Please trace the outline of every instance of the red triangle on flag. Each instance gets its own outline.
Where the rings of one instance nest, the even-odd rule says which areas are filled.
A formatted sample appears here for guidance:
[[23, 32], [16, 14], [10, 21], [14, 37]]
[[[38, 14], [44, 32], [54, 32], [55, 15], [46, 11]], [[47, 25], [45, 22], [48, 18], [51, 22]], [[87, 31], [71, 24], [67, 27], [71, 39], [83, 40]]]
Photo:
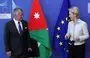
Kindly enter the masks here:
[[32, 8], [30, 14], [30, 16], [28, 24], [29, 30], [35, 30], [46, 29], [47, 27], [46, 21], [44, 20], [46, 20], [43, 13], [40, 5], [39, 0], [33, 0], [33, 3]]

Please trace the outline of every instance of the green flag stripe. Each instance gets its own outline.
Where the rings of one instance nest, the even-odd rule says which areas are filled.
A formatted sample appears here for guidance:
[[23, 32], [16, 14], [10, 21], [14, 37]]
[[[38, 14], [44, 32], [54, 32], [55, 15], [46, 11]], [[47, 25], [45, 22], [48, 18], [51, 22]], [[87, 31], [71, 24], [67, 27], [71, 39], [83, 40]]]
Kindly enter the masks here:
[[46, 47], [51, 49], [50, 44], [50, 40], [49, 42], [50, 38], [49, 40], [49, 35], [47, 30], [36, 30], [34, 31], [30, 31], [30, 36], [34, 39], [41, 43], [42, 44]]

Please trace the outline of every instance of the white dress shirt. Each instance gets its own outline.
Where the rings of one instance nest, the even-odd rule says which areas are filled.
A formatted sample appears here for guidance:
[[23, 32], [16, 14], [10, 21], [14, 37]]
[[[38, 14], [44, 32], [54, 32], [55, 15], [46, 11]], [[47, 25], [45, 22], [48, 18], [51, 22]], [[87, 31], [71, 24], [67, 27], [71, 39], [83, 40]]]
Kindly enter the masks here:
[[[19, 29], [18, 24], [19, 21], [14, 18], [15, 19], [13, 19], [16, 27], [19, 33], [20, 33]], [[21, 28], [23, 31], [23, 26], [21, 21], [20, 24]]]
[[[70, 21], [68, 25], [68, 30], [66, 35], [70, 35], [70, 39], [71, 41], [75, 41], [74, 45], [80, 45], [84, 44], [86, 39], [88, 39], [89, 35], [89, 32], [88, 31], [86, 22], [83, 21], [79, 19], [78, 18], [76, 22]], [[79, 39], [79, 41], [76, 41], [76, 39]]]

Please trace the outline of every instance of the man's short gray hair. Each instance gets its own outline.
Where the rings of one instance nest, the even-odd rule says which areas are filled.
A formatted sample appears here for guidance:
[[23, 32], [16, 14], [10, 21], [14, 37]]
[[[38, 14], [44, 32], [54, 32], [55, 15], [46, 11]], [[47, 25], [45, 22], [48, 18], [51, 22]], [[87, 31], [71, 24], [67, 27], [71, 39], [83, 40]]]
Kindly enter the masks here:
[[20, 8], [15, 8], [13, 12], [15, 12], [12, 14], [15, 14], [19, 12], [22, 12], [23, 14], [23, 10]]

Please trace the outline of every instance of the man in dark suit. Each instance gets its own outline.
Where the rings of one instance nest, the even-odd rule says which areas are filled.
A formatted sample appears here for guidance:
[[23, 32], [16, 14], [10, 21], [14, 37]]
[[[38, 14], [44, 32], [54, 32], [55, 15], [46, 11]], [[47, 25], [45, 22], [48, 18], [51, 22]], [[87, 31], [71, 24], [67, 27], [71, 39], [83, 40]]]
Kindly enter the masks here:
[[20, 8], [16, 8], [15, 7], [14, 11], [13, 15], [14, 13], [13, 20], [10, 21], [6, 23], [4, 36], [5, 40], [6, 53], [9, 57], [10, 55], [10, 58], [26, 58], [25, 54], [27, 50], [28, 51], [32, 51], [32, 49], [30, 47], [30, 42], [29, 43], [28, 45], [28, 41], [31, 41], [30, 40], [28, 29], [28, 25], [26, 21], [22, 20], [23, 18], [22, 19], [23, 14], [23, 10]]

